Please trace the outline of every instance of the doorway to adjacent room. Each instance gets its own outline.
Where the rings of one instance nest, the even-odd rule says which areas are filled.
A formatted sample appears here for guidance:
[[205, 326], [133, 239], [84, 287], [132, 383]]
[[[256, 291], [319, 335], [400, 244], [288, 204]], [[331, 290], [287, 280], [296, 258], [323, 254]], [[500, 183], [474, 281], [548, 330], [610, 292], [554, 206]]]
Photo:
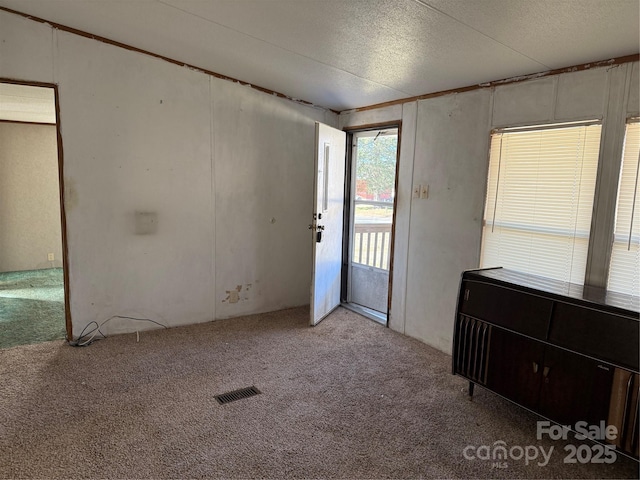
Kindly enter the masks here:
[[54, 86], [30, 85], [0, 80], [0, 348], [65, 338], [69, 324], [67, 310], [63, 216], [61, 192], [59, 129], [56, 111], [56, 92]]

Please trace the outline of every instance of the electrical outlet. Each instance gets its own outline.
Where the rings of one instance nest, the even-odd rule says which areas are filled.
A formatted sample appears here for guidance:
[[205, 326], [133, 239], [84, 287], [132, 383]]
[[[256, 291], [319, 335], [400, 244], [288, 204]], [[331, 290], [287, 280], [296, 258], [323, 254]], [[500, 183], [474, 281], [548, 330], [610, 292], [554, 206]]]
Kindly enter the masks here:
[[48, 261], [54, 261], [54, 253], [48, 253]]

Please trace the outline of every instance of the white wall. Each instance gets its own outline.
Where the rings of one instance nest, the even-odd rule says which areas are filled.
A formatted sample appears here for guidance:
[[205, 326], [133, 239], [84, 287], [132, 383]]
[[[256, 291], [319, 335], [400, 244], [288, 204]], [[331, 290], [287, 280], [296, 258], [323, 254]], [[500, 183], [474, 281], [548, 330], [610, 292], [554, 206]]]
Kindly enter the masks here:
[[[70, 307], [75, 337], [90, 321], [100, 322], [114, 315], [145, 317], [172, 326], [308, 304], [311, 267], [311, 244], [307, 229], [312, 209], [314, 121], [337, 124], [337, 115], [325, 110], [304, 106], [140, 54], [58, 30], [0, 11], [0, 77], [58, 83], [59, 89], [70, 277]], [[157, 215], [155, 234], [136, 234], [135, 212], [151, 212]], [[150, 328], [153, 324], [114, 319], [101, 330], [111, 333]], [[229, 303], [227, 292], [241, 286], [238, 303]]]
[[[55, 125], [41, 125], [5, 122], [0, 122], [0, 272], [18, 271], [62, 267], [62, 246], [58, 165], [57, 134]], [[48, 261], [48, 253], [54, 253], [54, 261]]]
[[[236, 316], [240, 314], [275, 310], [293, 305], [309, 304], [311, 269], [311, 238], [307, 226], [311, 221], [313, 201], [315, 130], [313, 119], [336, 125], [337, 116], [305, 107], [220, 80], [212, 79], [212, 90], [215, 197], [216, 316], [220, 318]], [[239, 303], [229, 303], [229, 292], [235, 289], [239, 294]]]
[[[600, 170], [601, 184], [596, 194], [594, 219], [597, 235], [592, 235], [596, 253], [591, 262], [590, 284], [599, 285], [606, 281], [608, 229], [611, 225], [624, 128], [626, 118], [640, 111], [638, 62], [569, 73], [458, 94], [454, 94], [362, 112], [346, 112], [340, 115], [340, 127], [402, 120], [402, 127], [392, 302], [390, 328], [407, 334], [446, 352], [450, 352], [459, 280], [463, 270], [478, 268], [487, 171], [490, 130], [497, 127], [593, 119], [601, 119], [603, 123]], [[429, 199], [411, 199], [412, 186], [429, 184]]]

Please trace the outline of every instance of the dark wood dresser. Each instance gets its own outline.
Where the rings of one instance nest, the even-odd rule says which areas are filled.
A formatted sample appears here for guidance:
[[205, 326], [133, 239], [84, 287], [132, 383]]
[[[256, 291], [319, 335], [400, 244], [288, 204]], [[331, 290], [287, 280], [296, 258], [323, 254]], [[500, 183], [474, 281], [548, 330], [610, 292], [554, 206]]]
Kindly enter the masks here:
[[640, 298], [596, 288], [572, 284], [500, 268], [468, 271], [463, 273], [460, 286], [453, 341], [453, 373], [469, 379], [469, 395], [473, 396], [473, 386], [478, 384], [552, 421], [574, 427], [579, 421], [591, 425], [615, 425], [619, 433], [613, 444], [621, 451], [637, 459], [639, 430], [638, 400], [640, 387], [639, 365], [640, 361]]

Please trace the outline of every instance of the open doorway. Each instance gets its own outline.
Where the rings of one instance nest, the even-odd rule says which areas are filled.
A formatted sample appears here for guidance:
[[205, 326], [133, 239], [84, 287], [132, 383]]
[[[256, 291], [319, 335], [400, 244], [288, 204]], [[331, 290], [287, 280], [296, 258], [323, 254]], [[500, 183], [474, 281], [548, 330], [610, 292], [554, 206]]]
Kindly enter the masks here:
[[388, 319], [393, 251], [393, 242], [399, 130], [397, 126], [386, 127], [352, 132], [349, 173], [350, 183], [348, 206], [348, 226], [345, 232], [345, 252], [346, 280], [343, 295], [347, 306], [386, 326]]
[[63, 215], [61, 196], [61, 159], [55, 86], [30, 85], [8, 81], [0, 81], [0, 348], [65, 338], [70, 326], [67, 304]]

